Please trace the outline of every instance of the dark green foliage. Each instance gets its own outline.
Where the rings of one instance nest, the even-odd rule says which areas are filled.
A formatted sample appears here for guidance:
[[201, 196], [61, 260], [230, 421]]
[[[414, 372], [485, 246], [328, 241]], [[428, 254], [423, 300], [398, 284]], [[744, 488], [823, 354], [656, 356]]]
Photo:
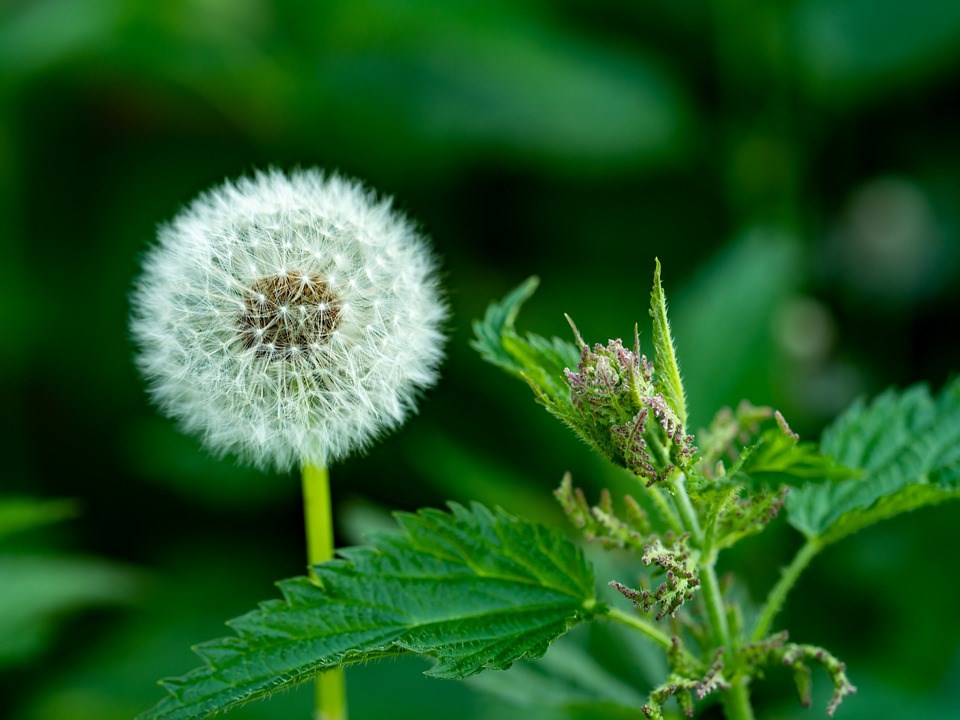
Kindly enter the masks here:
[[265, 602], [256, 610], [229, 623], [238, 636], [199, 645], [195, 650], [208, 664], [180, 678], [162, 681], [170, 695], [140, 718], [147, 720], [200, 718], [276, 692], [303, 681], [325, 669], [413, 652], [437, 660], [427, 674], [445, 678], [463, 678], [487, 669], [505, 669], [519, 659], [541, 657], [549, 643], [575, 623], [591, 617], [595, 604], [593, 575], [578, 549], [556, 532], [476, 504], [469, 510], [453, 504], [450, 513], [430, 510], [396, 516], [403, 532], [373, 535], [370, 546], [341, 550], [342, 559], [313, 567], [322, 586], [302, 577], [279, 583], [284, 599]]
[[[1, 483], [7, 493], [78, 497], [87, 519], [12, 537], [14, 543], [92, 551], [148, 568], [165, 590], [126, 611], [83, 616], [39, 662], [20, 664], [0, 677], [0, 714], [23, 720], [127, 720], [150, 702], [154, 678], [188, 668], [185, 648], [264, 595], [269, 580], [301, 572], [303, 539], [295, 526], [296, 482], [209, 458], [148, 407], [130, 363], [124, 315], [135, 262], [161, 221], [204, 186], [258, 166], [318, 165], [366, 178], [420, 221], [438, 245], [454, 315], [449, 360], [417, 419], [387, 445], [334, 470], [335, 501], [340, 511], [354, 492], [375, 505], [413, 508], [472, 498], [547, 520], [554, 508], [546, 490], [569, 467], [593, 501], [601, 485], [634, 492], [544, 417], [507, 382], [495, 383], [466, 349], [470, 323], [498, 291], [533, 271], [550, 280], [538, 306], [555, 323], [528, 327], [566, 337], [559, 313], [569, 310], [599, 340], [627, 331], [644, 313], [651, 257], [658, 254], [667, 266], [671, 326], [681, 357], [691, 431], [708, 422], [714, 409], [746, 398], [781, 409], [808, 440], [855, 395], [928, 377], [937, 387], [959, 358], [960, 142], [957, 133], [960, 4], [951, 0], [800, 0], [788, 3], [652, 3], [380, 0], [128, 2], [124, 0], [21, 0], [0, 8], [0, 208], [5, 219], [0, 266], [6, 453]], [[956, 507], [946, 505], [883, 525], [818, 558], [796, 601], [818, 633], [850, 648], [860, 695], [838, 718], [950, 718], [958, 705], [960, 624], [950, 622], [960, 580], [941, 568], [960, 564], [955, 543]], [[546, 718], [540, 707], [494, 712], [478, 706], [459, 685], [409, 677], [416, 659], [350, 671], [354, 718], [422, 717], [422, 697], [462, 718]], [[794, 354], [783, 314], [800, 294], [820, 307], [834, 341], [817, 353]], [[775, 532], [737, 547], [738, 559], [757, 569], [785, 557], [793, 538]], [[308, 691], [243, 709], [244, 719], [308, 718]], [[640, 686], [622, 645], [608, 641], [593, 646], [597, 659]], [[937, 593], [876, 592], [913, 572], [937, 579]], [[758, 716], [793, 720], [820, 715], [777, 703], [760, 697]], [[856, 214], [863, 192], [889, 173], [899, 189]], [[820, 594], [847, 577], [838, 612], [821, 610]], [[811, 326], [792, 328], [808, 348]], [[870, 618], [882, 633], [862, 642]], [[163, 597], [164, 621], [152, 612]]]
[[44, 500], [27, 497], [5, 497], [0, 500], [0, 539], [19, 532], [28, 530], [75, 516], [77, 512], [77, 506], [75, 502], [68, 500]]
[[108, 560], [53, 552], [24, 551], [13, 544], [17, 534], [35, 530], [77, 515], [77, 503], [71, 500], [22, 497], [0, 497], [0, 669], [21, 664], [40, 655], [54, 640], [59, 624], [67, 617], [90, 607], [126, 604], [137, 598], [144, 579], [130, 568]]
[[901, 392], [889, 391], [870, 402], [858, 402], [824, 432], [820, 448], [845, 465], [862, 471], [864, 476], [860, 479], [806, 486], [793, 492], [787, 502], [789, 522], [806, 535], [824, 544], [835, 541], [868, 525], [904, 512], [960, 496], [960, 378], [947, 385], [936, 398], [924, 384]]
[[828, 480], [841, 480], [857, 475], [858, 471], [839, 464], [837, 460], [813, 443], [799, 442], [796, 436], [790, 435], [778, 428], [764, 431], [755, 442], [743, 449], [737, 462], [730, 471], [731, 476], [753, 486], [774, 489], [784, 486], [795, 487], [808, 483], [816, 483]]

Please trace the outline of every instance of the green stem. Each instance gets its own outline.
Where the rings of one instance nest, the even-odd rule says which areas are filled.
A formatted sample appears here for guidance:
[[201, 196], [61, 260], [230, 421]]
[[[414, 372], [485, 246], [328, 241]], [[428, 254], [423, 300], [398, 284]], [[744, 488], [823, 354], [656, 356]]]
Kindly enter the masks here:
[[[737, 648], [734, 639], [730, 634], [726, 610], [714, 565], [716, 555], [703, 545], [703, 534], [695, 511], [685, 488], [685, 477], [681, 474], [677, 474], [674, 487], [675, 491], [674, 497], [678, 512], [685, 528], [691, 535], [702, 552], [700, 561], [701, 579], [701, 586], [707, 613], [707, 619], [713, 643], [718, 647], [724, 648], [728, 662], [733, 662], [737, 655]], [[723, 703], [726, 717], [730, 720], [753, 720], [753, 715], [746, 678], [735, 678], [731, 682], [731, 688], [724, 693]]]
[[632, 628], [640, 632], [664, 649], [669, 651], [672, 647], [672, 638], [662, 631], [649, 621], [637, 616], [615, 608], [608, 608], [606, 614], [609, 619], [614, 620]]
[[[701, 567], [701, 583], [709, 621], [715, 644], [720, 647], [724, 647], [730, 664], [736, 658], [738, 649], [729, 629], [726, 610], [713, 561]], [[730, 720], [753, 720], [754, 717], [749, 695], [748, 678], [734, 675], [730, 678], [731, 688], [725, 692], [722, 700], [726, 717]]]
[[730, 720], [753, 720], [754, 716], [749, 694], [748, 682], [748, 678], [744, 677], [735, 678], [731, 683], [731, 688], [725, 692], [722, 701], [726, 717]]
[[[302, 482], [307, 544], [307, 552], [311, 578], [320, 583], [311, 566], [330, 560], [334, 554], [332, 512], [328, 472], [326, 468], [306, 464], [302, 469]], [[347, 720], [346, 687], [342, 669], [334, 669], [319, 674], [316, 679], [314, 720]]]
[[722, 595], [712, 560], [712, 556], [703, 545], [703, 536], [695, 510], [685, 489], [685, 478], [681, 473], [676, 476], [674, 500], [685, 530], [689, 532], [703, 553], [700, 564], [701, 572], [701, 586], [707, 610], [707, 615], [713, 640], [716, 645], [733, 651]]
[[675, 489], [674, 497], [678, 512], [684, 527], [686, 531], [690, 532], [695, 542], [699, 544], [702, 542], [702, 533], [697, 515], [695, 510], [685, 488], [685, 477], [682, 473], [678, 473], [675, 477], [674, 491]]
[[701, 566], [701, 586], [707, 611], [708, 620], [712, 633], [712, 638], [715, 645], [719, 647], [724, 647], [730, 654], [735, 652], [730, 635], [725, 606], [714, 567], [710, 565]]
[[821, 549], [820, 544], [811, 538], [803, 545], [789, 565], [783, 569], [780, 579], [771, 590], [763, 607], [751, 638], [754, 642], [762, 640], [768, 633], [773, 621], [780, 610], [788, 594], [805, 568]]
[[679, 534], [683, 531], [683, 527], [675, 512], [671, 507], [664, 495], [656, 485], [649, 487], [648, 490], [649, 496], [653, 499], [662, 515], [673, 531]]

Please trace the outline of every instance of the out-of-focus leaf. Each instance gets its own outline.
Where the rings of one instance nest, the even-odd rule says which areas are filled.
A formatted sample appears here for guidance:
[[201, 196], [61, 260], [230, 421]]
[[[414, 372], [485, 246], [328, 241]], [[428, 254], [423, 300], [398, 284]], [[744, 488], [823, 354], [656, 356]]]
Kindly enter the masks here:
[[497, 455], [475, 445], [459, 442], [449, 435], [440, 432], [438, 428], [426, 429], [422, 426], [408, 430], [402, 450], [407, 460], [420, 476], [439, 491], [447, 499], [465, 503], [475, 501], [492, 506], [499, 506], [509, 511], [545, 523], [556, 522], [562, 518], [559, 508], [550, 493], [539, 490], [531, 480], [509, 465], [500, 461]]
[[6, 497], [0, 499], [0, 539], [12, 534], [73, 517], [77, 514], [77, 507], [75, 501], [60, 499], [51, 500], [25, 497]]
[[521, 661], [505, 673], [486, 673], [470, 679], [470, 685], [498, 697], [523, 710], [523, 715], [535, 710], [552, 711], [550, 716], [565, 717], [572, 708], [596, 704], [616, 708], [619, 712], [612, 715], [604, 713], [599, 717], [618, 717], [632, 709], [633, 716], [645, 700], [644, 696], [615, 676], [597, 662], [595, 658], [572, 639], [566, 637], [552, 645], [542, 659], [535, 662]]
[[470, 679], [468, 684], [500, 699], [516, 709], [516, 714], [532, 720], [571, 720], [583, 718], [596, 718], [600, 720], [617, 720], [637, 717], [637, 709], [645, 702], [645, 697], [604, 668], [594, 657], [568, 638], [564, 638], [553, 645], [543, 658], [536, 662], [521, 661], [505, 673], [487, 673]]
[[821, 442], [821, 451], [831, 455], [844, 465], [864, 470], [864, 479], [808, 485], [791, 493], [786, 504], [790, 523], [808, 537], [817, 539], [822, 543], [833, 542], [872, 523], [920, 507], [960, 496], [960, 378], [947, 385], [936, 399], [926, 386], [918, 385], [901, 392], [888, 391], [869, 403], [859, 402], [825, 430]]
[[882, 94], [885, 98], [897, 86], [903, 87], [927, 74], [955, 64], [960, 57], [960, 4], [952, 0], [930, 0], [914, 4], [904, 3], [897, 0], [802, 0], [790, 15], [802, 80], [811, 94], [847, 104], [866, 95]]
[[691, 124], [687, 101], [678, 85], [653, 62], [639, 53], [614, 50], [571, 33], [534, 5], [500, 0], [470, 0], [453, 3], [418, 2], [394, 3], [381, 0], [343, 0], [325, 3], [316, 26], [329, 50], [322, 60], [322, 73], [332, 95], [352, 103], [367, 102], [367, 110], [392, 115], [419, 134], [452, 144], [514, 152], [554, 162], [576, 160], [580, 165], [660, 162], [681, 152]]
[[0, 667], [24, 661], [43, 650], [49, 642], [58, 621], [62, 616], [90, 606], [121, 603], [132, 600], [141, 582], [131, 569], [104, 561], [84, 558], [19, 555], [0, 555]]
[[20, 4], [16, 10], [0, 11], [5, 17], [0, 17], [0, 76], [36, 70], [64, 60], [77, 53], [93, 49], [109, 40], [119, 27], [123, 14], [124, 0], [34, 0]]
[[738, 239], [705, 266], [684, 290], [675, 294], [671, 306], [672, 327], [678, 344], [683, 350], [684, 386], [689, 403], [691, 428], [705, 427], [716, 408], [734, 406], [745, 398], [757, 404], [772, 404], [776, 376], [773, 369], [778, 354], [772, 328], [778, 305], [796, 291], [800, 278], [801, 258], [798, 245], [791, 237], [758, 228]]
[[156, 416], [132, 421], [124, 430], [123, 456], [127, 459], [131, 471], [149, 482], [165, 487], [194, 502], [200, 501], [218, 508], [265, 503], [288, 495], [289, 484], [278, 480], [277, 476], [238, 464], [234, 459], [217, 460], [193, 438], [180, 433], [167, 419]]
[[428, 675], [455, 678], [470, 676], [486, 669], [503, 669], [520, 659], [541, 657], [550, 643], [574, 624], [589, 617], [595, 604], [593, 573], [579, 549], [555, 531], [475, 504], [470, 510], [451, 504], [452, 513], [430, 510], [396, 516], [404, 531], [372, 537], [372, 547], [341, 550], [342, 559], [313, 566], [320, 584], [303, 577], [280, 583], [284, 599], [262, 603], [259, 609], [230, 622], [237, 635], [196, 647], [207, 664], [183, 677], [162, 681], [171, 694], [142, 716], [146, 720], [201, 718], [280, 691], [332, 667], [413, 653], [436, 659]]

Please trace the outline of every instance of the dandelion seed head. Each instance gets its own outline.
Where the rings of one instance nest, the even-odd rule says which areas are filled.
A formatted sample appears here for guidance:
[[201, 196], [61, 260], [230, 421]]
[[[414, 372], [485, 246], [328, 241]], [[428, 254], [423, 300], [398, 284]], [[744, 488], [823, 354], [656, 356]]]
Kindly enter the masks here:
[[158, 405], [187, 431], [198, 434], [215, 454], [234, 453], [258, 466], [286, 469], [298, 464], [327, 464], [365, 447], [378, 436], [398, 426], [414, 410], [418, 394], [435, 382], [443, 345], [442, 325], [447, 314], [436, 279], [436, 263], [423, 237], [391, 204], [354, 181], [308, 169], [287, 175], [275, 170], [221, 185], [200, 196], [159, 231], [157, 244], [149, 251], [133, 295], [131, 329], [138, 347], [137, 362]]

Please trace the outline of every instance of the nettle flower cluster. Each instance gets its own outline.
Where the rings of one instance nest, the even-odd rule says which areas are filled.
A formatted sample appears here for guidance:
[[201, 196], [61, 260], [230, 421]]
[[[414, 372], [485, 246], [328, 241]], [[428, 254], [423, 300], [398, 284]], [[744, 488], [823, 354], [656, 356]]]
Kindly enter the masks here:
[[[644, 493], [624, 496], [619, 510], [607, 490], [601, 490], [599, 502], [592, 506], [568, 474], [555, 494], [569, 519], [590, 542], [634, 552], [648, 569], [634, 584], [615, 579], [608, 584], [642, 612], [671, 627], [668, 658], [673, 669], [668, 681], [653, 691], [643, 710], [647, 717], [661, 718], [665, 701], [675, 696], [685, 714], [693, 714], [694, 701], [722, 689], [726, 705], [745, 701], [747, 682], [767, 665], [780, 663], [794, 668], [802, 701], [808, 702], [807, 683], [811, 661], [827, 667], [836, 688], [829, 712], [853, 689], [843, 672], [843, 665], [823, 649], [788, 644], [783, 633], [749, 643], [737, 635], [742, 622], [738, 605], [727, 601], [713, 568], [719, 551], [763, 530], [776, 517], [786, 501], [790, 484], [813, 477], [843, 474], [835, 463], [800, 442], [779, 412], [744, 402], [735, 410], [724, 408], [697, 439], [686, 427], [687, 409], [657, 265], [651, 299], [655, 363], [641, 353], [638, 328], [634, 328], [632, 349], [619, 338], [589, 346], [568, 316], [577, 348], [561, 341], [514, 335], [511, 324], [517, 308], [533, 292], [535, 282], [521, 287], [503, 302], [512, 311], [502, 313], [500, 353], [486, 341], [493, 333], [483, 325], [477, 325], [478, 347], [486, 358], [528, 382], [544, 406], [573, 429], [586, 443], [637, 478]], [[561, 369], [562, 384], [539, 372], [536, 368]], [[686, 614], [685, 606], [702, 593], [703, 607]], [[501, 317], [490, 310], [485, 325], [491, 325]]]
[[158, 405], [217, 454], [233, 453], [258, 465], [286, 469], [296, 465], [324, 466], [368, 445], [377, 436], [400, 425], [413, 408], [418, 392], [434, 383], [443, 345], [441, 326], [447, 313], [437, 288], [435, 259], [412, 223], [360, 183], [311, 169], [286, 175], [276, 170], [225, 183], [200, 196], [159, 232], [158, 243], [148, 252], [133, 298], [132, 332], [140, 349], [137, 360]]
[[696, 452], [693, 435], [685, 434], [682, 421], [653, 384], [654, 367], [640, 351], [639, 337], [636, 332], [633, 351], [625, 348], [621, 339], [610, 340], [606, 347], [596, 344], [592, 349], [582, 339], [574, 326], [574, 332], [583, 351], [576, 372], [565, 368], [565, 377], [570, 387], [573, 404], [591, 415], [600, 433], [607, 431], [614, 458], [640, 477], [645, 478], [648, 486], [665, 481], [677, 466], [686, 467]]
[[[596, 694], [539, 693], [531, 700], [527, 673], [505, 674], [487, 684], [501, 697], [516, 697], [526, 712], [532, 701], [549, 713], [569, 714], [573, 696], [577, 716], [676, 717], [674, 705], [688, 718], [710, 703], [719, 702], [728, 720], [753, 720], [751, 685], [778, 668], [793, 674], [801, 703], [810, 705], [813, 668], [821, 667], [834, 688], [826, 709], [831, 716], [853, 688], [843, 663], [821, 647], [795, 643], [775, 623], [788, 594], [807, 565], [824, 548], [869, 525], [920, 507], [960, 497], [960, 378], [934, 396], [923, 384], [856, 404], [826, 429], [818, 445], [800, 442], [779, 412], [747, 403], [720, 411], [707, 428], [692, 434], [657, 263], [651, 297], [653, 363], [641, 354], [636, 327], [632, 349], [617, 340], [589, 346], [574, 327], [575, 343], [515, 331], [516, 315], [538, 285], [534, 277], [491, 306], [475, 325], [475, 346], [485, 359], [529, 384], [538, 402], [608, 460], [626, 471], [620, 480], [631, 489], [621, 500], [602, 488], [594, 505], [567, 474], [555, 495], [583, 539], [614, 551], [595, 567], [579, 546], [558, 530], [476, 503], [397, 514], [398, 530], [369, 536], [369, 547], [344, 549], [338, 559], [312, 566], [312, 576], [280, 582], [281, 597], [267, 602], [230, 624], [237, 635], [197, 646], [203, 664], [185, 675], [164, 681], [168, 694], [141, 720], [198, 720], [281, 691], [325, 671], [411, 653], [430, 659], [429, 676], [463, 678], [538, 658], [573, 626], [598, 620], [616, 622], [662, 649], [670, 670], [642, 704], [608, 691], [626, 680], [593, 663], [586, 670]], [[334, 334], [343, 323], [345, 291], [323, 274], [325, 288], [306, 282], [311, 270], [298, 266], [295, 296], [332, 309], [305, 327], [293, 322], [278, 328], [243, 291], [232, 296], [230, 329], [252, 361], [270, 363], [277, 354], [291, 358], [301, 335]], [[722, 550], [761, 531], [782, 514], [805, 540], [759, 606], [731, 575], [721, 583], [715, 568]], [[578, 669], [547, 664], [541, 672], [566, 688]], [[259, 284], [252, 281], [265, 296], [281, 294], [274, 280]], [[271, 347], [250, 339], [262, 327]]]

